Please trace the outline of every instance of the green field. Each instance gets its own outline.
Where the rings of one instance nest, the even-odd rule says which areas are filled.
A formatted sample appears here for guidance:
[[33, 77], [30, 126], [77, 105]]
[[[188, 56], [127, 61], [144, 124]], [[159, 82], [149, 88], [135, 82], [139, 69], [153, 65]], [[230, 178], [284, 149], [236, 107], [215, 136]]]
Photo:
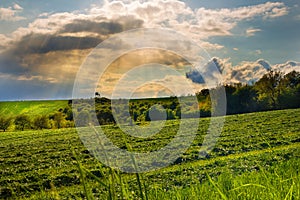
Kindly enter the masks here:
[[[196, 137], [192, 145], [182, 157], [180, 162], [159, 170], [138, 175], [121, 173], [104, 166], [90, 155], [80, 140], [75, 129], [48, 130], [0, 133], [0, 199], [81, 199], [87, 197], [90, 199], [209, 199], [300, 199], [300, 178], [299, 174], [300, 164], [300, 109], [294, 109], [227, 116], [223, 131], [215, 147], [206, 158], [199, 159], [199, 150], [208, 126], [209, 118], [201, 119]], [[102, 127], [108, 137], [120, 148], [126, 148], [125, 139], [135, 151], [144, 152], [156, 150], [167, 144], [176, 133], [179, 124], [179, 120], [171, 120], [166, 122], [166, 126], [155, 136], [145, 139], [135, 138], [124, 135], [118, 127], [111, 125]], [[189, 135], [189, 129], [185, 130]], [[191, 121], [197, 119], [187, 119]]]
[[0, 115], [12, 116], [13, 117], [20, 114], [26, 114], [34, 116], [39, 115], [47, 115], [55, 113], [57, 111], [62, 108], [62, 109], [66, 107], [68, 103], [68, 101], [64, 100], [56, 100], [50, 101], [52, 100], [48, 100], [46, 101], [29, 101], [9, 102], [0, 102]]

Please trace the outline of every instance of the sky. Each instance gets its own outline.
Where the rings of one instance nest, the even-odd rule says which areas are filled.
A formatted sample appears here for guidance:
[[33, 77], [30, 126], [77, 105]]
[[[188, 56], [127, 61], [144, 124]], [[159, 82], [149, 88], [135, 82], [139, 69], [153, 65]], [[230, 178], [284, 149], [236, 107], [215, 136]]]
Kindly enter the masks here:
[[[126, 0], [122, 1], [110, 0], [103, 1], [99, 0], [18, 0], [14, 1], [2, 0], [0, 6], [0, 101], [15, 100], [46, 99], [67, 99], [72, 98], [74, 83], [81, 68], [98, 46], [115, 37], [127, 31], [145, 28], [154, 28], [164, 30], [162, 29], [174, 30], [201, 47], [207, 54], [209, 59], [200, 67], [210, 69], [211, 65], [215, 65], [221, 73], [223, 83], [254, 83], [270, 69], [277, 70], [287, 73], [293, 70], [300, 71], [300, 0], [271, 1], [259, 0], [248, 1], [244, 0], [188, 0], [184, 1], [176, 0]], [[182, 85], [189, 84], [197, 91], [204, 87], [202, 78], [199, 74], [199, 66], [194, 66], [187, 60], [177, 53], [182, 46], [177, 45], [172, 52], [159, 49], [141, 49], [128, 52], [115, 60], [107, 68], [94, 89], [99, 91], [102, 96], [110, 97], [115, 91], [115, 87], [119, 86], [119, 97], [122, 97], [123, 91], [132, 90], [132, 96], [154, 97], [172, 95], [172, 91], [166, 87], [170, 82], [177, 87], [176, 95], [186, 95], [186, 88]], [[110, 44], [111, 48], [104, 49], [101, 53], [103, 57], [126, 46], [123, 41], [119, 43]], [[176, 41], [167, 40], [158, 42], [167, 46], [176, 46]], [[160, 40], [160, 33], [149, 38]], [[167, 71], [166, 66], [174, 69]], [[136, 67], [145, 65], [144, 69]], [[149, 82], [147, 86], [145, 79]]]

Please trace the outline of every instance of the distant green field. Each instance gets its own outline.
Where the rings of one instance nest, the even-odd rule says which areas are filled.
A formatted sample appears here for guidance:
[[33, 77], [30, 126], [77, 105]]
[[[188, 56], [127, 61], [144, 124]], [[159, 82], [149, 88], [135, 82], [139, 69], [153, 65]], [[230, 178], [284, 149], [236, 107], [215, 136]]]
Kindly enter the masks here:
[[50, 101], [52, 100], [48, 100], [46, 101], [29, 101], [9, 102], [0, 102], [0, 115], [6, 115], [15, 116], [19, 114], [39, 115], [44, 114], [49, 114], [53, 113], [57, 111], [61, 108], [65, 108], [67, 106], [68, 102], [67, 100], [56, 100]]
[[[118, 173], [114, 176], [109, 168], [104, 166], [92, 156], [83, 145], [75, 129], [64, 129], [0, 133], [0, 199], [153, 199], [250, 199], [300, 199], [300, 178], [299, 174], [300, 164], [300, 109], [296, 109], [227, 116], [223, 131], [214, 149], [210, 152], [208, 157], [199, 159], [198, 155], [205, 131], [209, 123], [208, 119], [201, 119], [196, 137], [193, 143], [183, 156], [184, 161], [156, 171], [141, 174], [139, 177], [133, 174]], [[126, 137], [134, 151], [152, 151], [166, 145], [173, 137], [179, 125], [180, 120], [170, 120], [158, 135], [146, 139]], [[122, 131], [116, 126], [108, 125], [102, 127], [108, 137], [120, 148], [126, 148]], [[139, 189], [139, 182], [142, 182], [143, 198]], [[90, 198], [84, 198], [89, 194]], [[81, 168], [77, 165], [79, 161]], [[189, 129], [186, 130], [189, 135]]]

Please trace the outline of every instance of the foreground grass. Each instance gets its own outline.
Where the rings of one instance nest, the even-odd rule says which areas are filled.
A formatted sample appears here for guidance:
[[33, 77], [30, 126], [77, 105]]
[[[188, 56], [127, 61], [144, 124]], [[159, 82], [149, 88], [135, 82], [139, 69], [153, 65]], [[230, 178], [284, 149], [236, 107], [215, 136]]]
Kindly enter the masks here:
[[299, 169], [299, 159], [292, 159], [288, 161], [272, 167], [268, 169], [260, 166], [259, 171], [247, 172], [238, 175], [234, 175], [230, 172], [225, 172], [214, 178], [210, 178], [207, 174], [209, 180], [196, 183], [186, 188], [174, 188], [169, 191], [164, 191], [160, 189], [156, 191], [151, 191], [149, 196], [153, 199], [247, 199], [251, 200], [258, 199], [256, 200], [265, 199], [300, 199], [300, 181], [298, 169]]
[[[299, 145], [291, 145], [290, 147], [278, 148], [257, 151], [252, 155], [242, 154], [235, 156], [227, 156], [220, 159], [217, 158], [210, 161], [198, 161], [171, 167], [155, 172], [142, 174], [142, 196], [146, 199], [245, 199], [300, 199], [300, 180], [299, 171], [300, 165], [298, 154], [299, 156]], [[27, 199], [64, 199], [90, 196], [90, 199], [119, 199], [122, 195], [126, 199], [142, 199], [138, 185], [137, 176], [125, 174], [117, 175], [114, 172], [108, 171], [100, 181], [92, 175], [89, 177], [90, 171], [86, 171], [85, 175], [88, 177], [81, 186], [77, 186], [59, 189], [53, 188], [48, 192], [42, 192], [36, 194]], [[271, 165], [264, 166], [273, 157], [285, 156], [294, 151], [296, 157]], [[117, 191], [112, 195], [108, 189], [112, 184]], [[115, 183], [111, 181], [112, 173], [115, 178]], [[241, 168], [242, 163], [248, 165]], [[228, 167], [224, 167], [224, 161]], [[87, 188], [85, 192], [83, 185]], [[76, 194], [76, 190], [81, 192]], [[237, 166], [241, 169], [236, 170]], [[86, 170], [82, 167], [81, 169]], [[258, 159], [263, 159], [264, 161]]]
[[[256, 113], [251, 114], [228, 116], [222, 133], [216, 146], [207, 158], [199, 160], [198, 155], [202, 140], [209, 121], [205, 119], [201, 120], [197, 136], [193, 144], [182, 157], [183, 162], [157, 171], [145, 173], [139, 176], [132, 174], [123, 174], [102, 165], [90, 155], [79, 139], [75, 129], [70, 129], [1, 133], [0, 138], [0, 199], [79, 199], [89, 197], [97, 199], [147, 199], [196, 199], [299, 199], [300, 127], [300, 109], [290, 110]], [[161, 133], [152, 138], [145, 140], [134, 138], [127, 138], [134, 151], [145, 151], [154, 150], [166, 144], [174, 135], [178, 126], [178, 121], [170, 121]], [[122, 134], [118, 128], [113, 126], [104, 126], [107, 135], [119, 146], [124, 148], [124, 143], [120, 138]]]

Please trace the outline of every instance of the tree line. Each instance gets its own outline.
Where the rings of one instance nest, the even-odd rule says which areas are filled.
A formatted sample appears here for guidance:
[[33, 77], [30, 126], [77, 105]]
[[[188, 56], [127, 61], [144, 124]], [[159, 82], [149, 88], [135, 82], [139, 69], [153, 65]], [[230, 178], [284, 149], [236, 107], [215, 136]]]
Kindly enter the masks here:
[[300, 108], [300, 72], [293, 71], [285, 75], [278, 71], [270, 71], [265, 75], [253, 85], [244, 85], [240, 84], [230, 85], [226, 85], [225, 87], [227, 99], [227, 114], [235, 114], [253, 112], [274, 110], [283, 109]]
[[[142, 99], [133, 99], [129, 101], [123, 100], [112, 100], [105, 98], [101, 98], [99, 94], [93, 99], [85, 99], [73, 101], [70, 100], [67, 107], [59, 110], [55, 113], [50, 115], [32, 116], [22, 114], [13, 118], [11, 117], [0, 116], [0, 130], [6, 131], [12, 124], [17, 130], [34, 129], [44, 129], [55, 128], [74, 127], [74, 121], [73, 117], [76, 116], [76, 126], [86, 126], [90, 124], [98, 125], [113, 124], [117, 122], [132, 125], [133, 123], [140, 124], [155, 120], [168, 120], [186, 118], [203, 117], [207, 117], [211, 116], [212, 105], [220, 102], [211, 99], [211, 92], [216, 92], [222, 87], [217, 87], [212, 89], [204, 89], [198, 92], [196, 95], [198, 101], [194, 102], [195, 96]], [[300, 108], [300, 72], [293, 71], [285, 75], [278, 71], [269, 71], [265, 75], [254, 84], [250, 85], [244, 84], [228, 84], [221, 86], [225, 88], [227, 101], [227, 114], [235, 114], [291, 108]], [[155, 111], [157, 117], [151, 118], [151, 113]], [[75, 103], [75, 109], [72, 109], [72, 103]]]
[[[110, 124], [115, 123], [115, 118], [117, 118], [119, 123], [123, 123], [132, 124], [133, 121], [138, 124], [157, 119], [151, 119], [150, 113], [155, 109], [159, 119], [164, 119], [168, 120], [186, 118], [194, 118], [195, 116], [206, 117], [210, 117], [212, 112], [212, 105], [220, 103], [221, 100], [211, 99], [211, 92], [218, 92], [221, 88], [225, 88], [227, 103], [227, 114], [237, 114], [253, 112], [274, 110], [279, 109], [300, 108], [300, 73], [295, 71], [289, 73], [284, 75], [282, 72], [269, 70], [263, 77], [253, 84], [227, 84], [211, 89], [204, 89], [196, 94], [198, 102], [195, 102], [193, 96], [143, 99], [133, 99], [128, 102], [124, 100], [111, 100], [104, 98], [96, 97], [95, 101], [96, 121], [88, 121], [89, 117], [89, 109], [83, 109], [92, 107], [93, 100], [79, 102], [79, 109], [75, 112], [84, 112], [81, 119], [84, 119], [77, 124], [83, 126], [88, 123], [97, 124]], [[112, 109], [111, 104], [116, 105]], [[160, 105], [155, 108], [154, 105]]]
[[4, 131], [4, 132], [13, 127], [15, 131], [16, 130], [22, 131], [30, 129], [32, 130], [51, 129], [56, 129], [74, 127], [73, 116], [72, 111], [70, 106], [67, 107], [59, 110], [53, 114], [47, 115], [41, 115], [33, 116], [26, 114], [20, 114], [14, 117], [6, 116], [0, 116], [0, 130]]

